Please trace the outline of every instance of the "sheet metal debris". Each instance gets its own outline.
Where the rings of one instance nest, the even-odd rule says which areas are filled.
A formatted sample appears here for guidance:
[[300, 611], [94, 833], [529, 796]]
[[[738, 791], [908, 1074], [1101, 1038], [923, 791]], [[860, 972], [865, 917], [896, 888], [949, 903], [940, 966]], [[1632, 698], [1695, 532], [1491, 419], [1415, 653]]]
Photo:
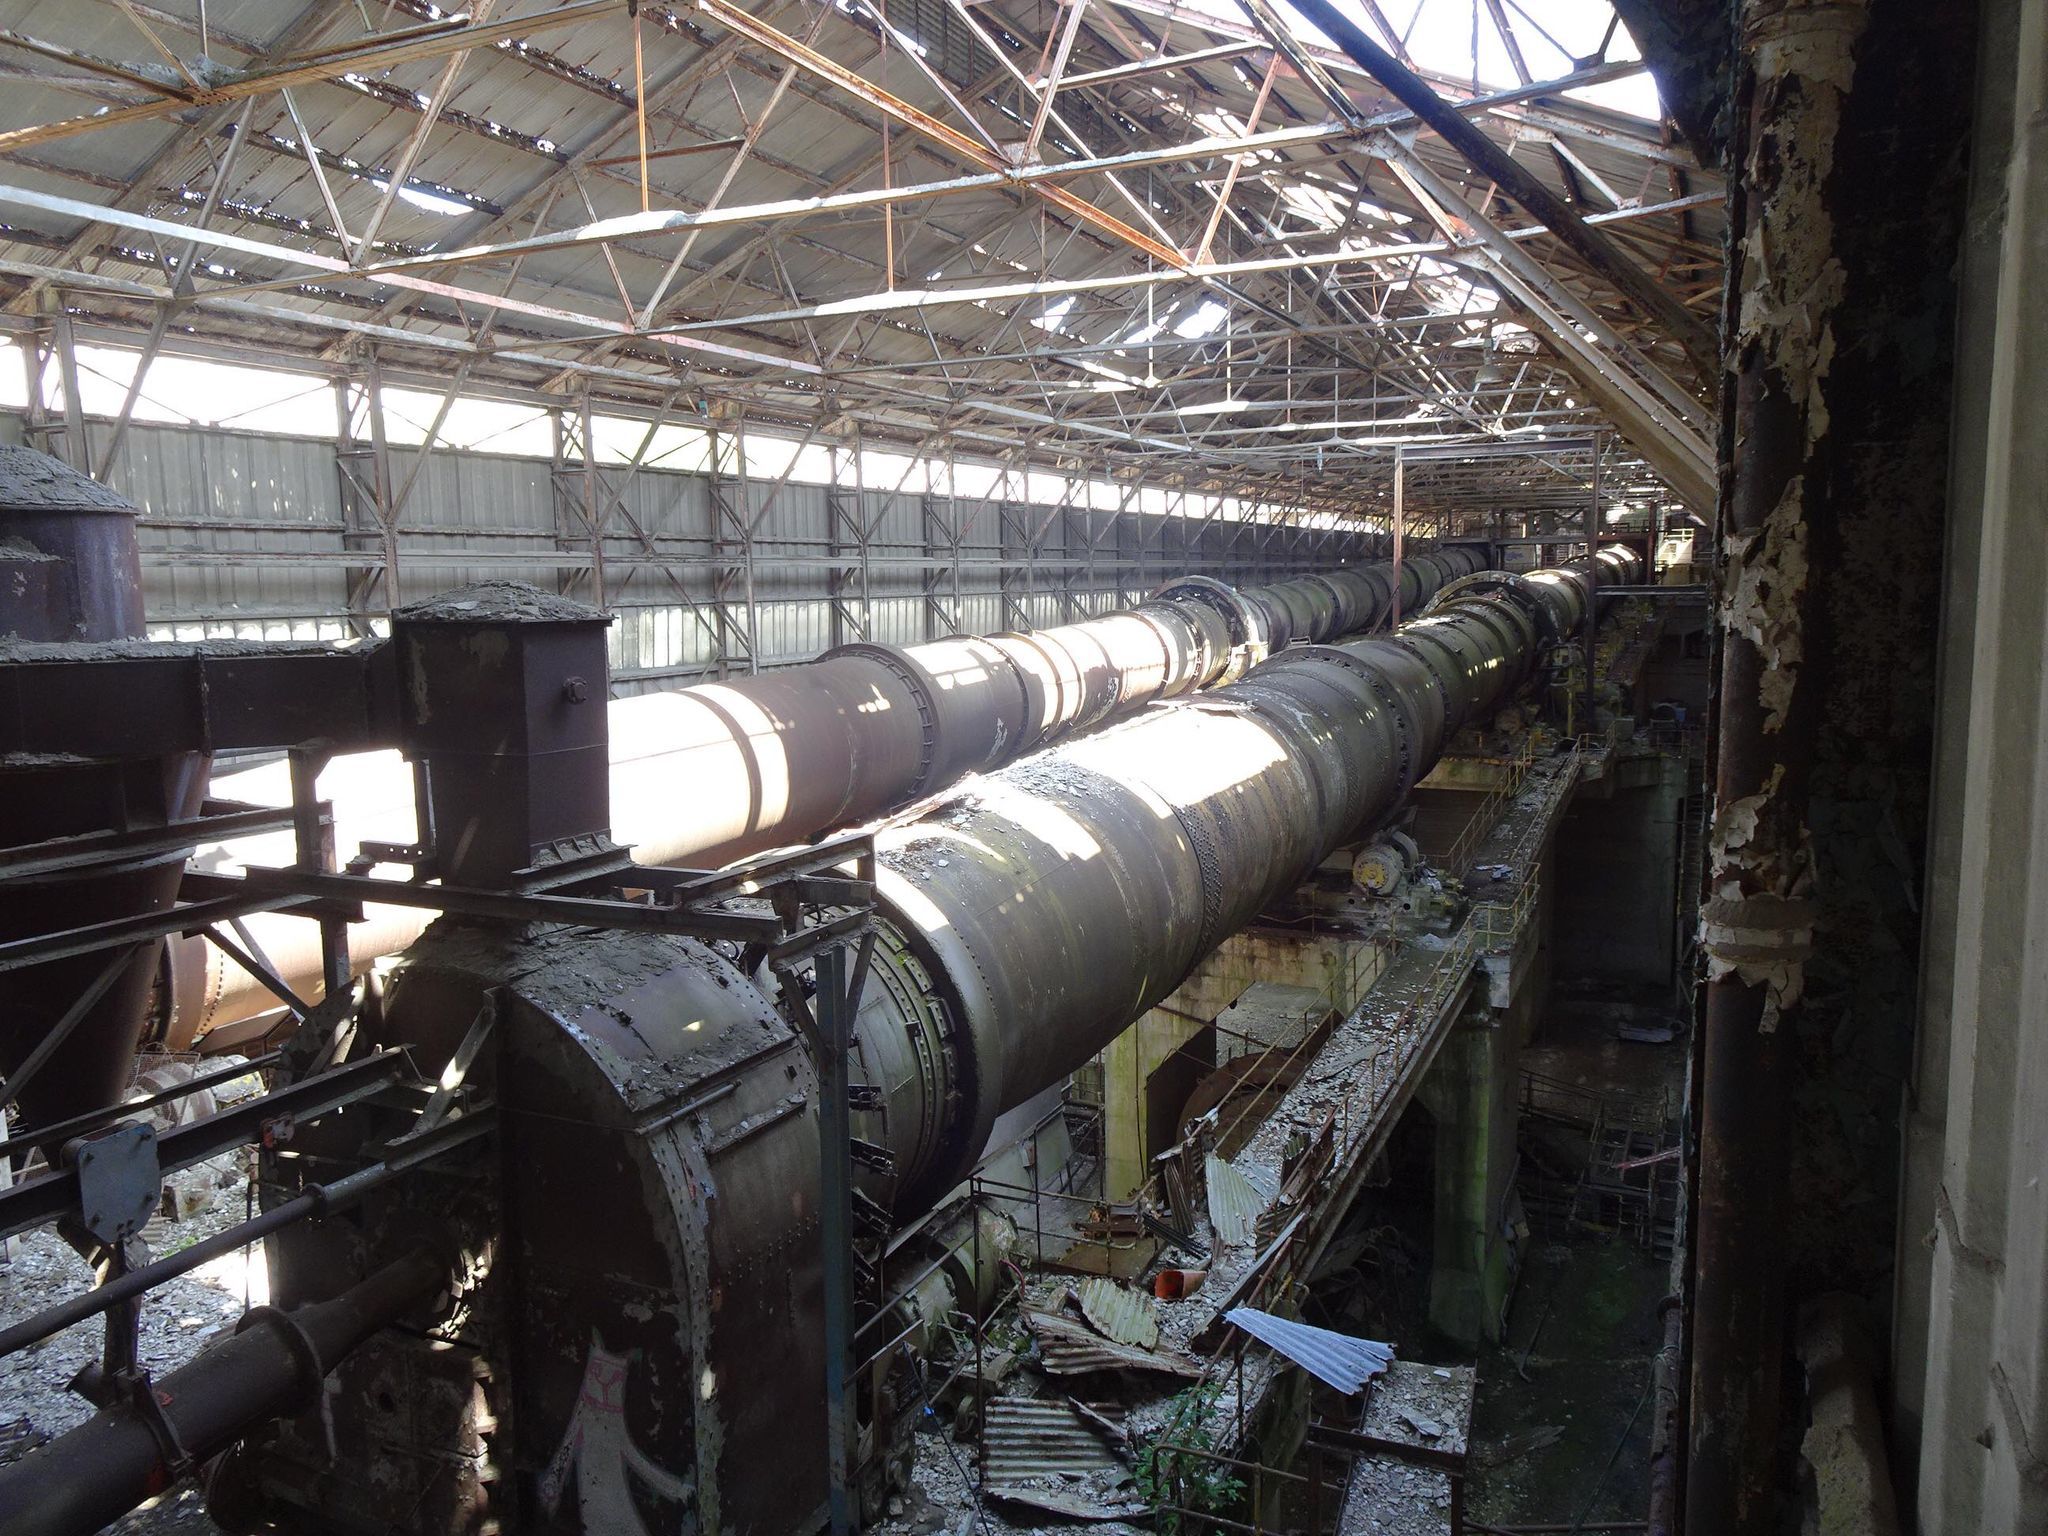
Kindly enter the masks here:
[[1088, 1277], [1078, 1281], [1075, 1290], [1084, 1318], [1102, 1334], [1119, 1343], [1150, 1349], [1159, 1344], [1160, 1326], [1153, 1301], [1144, 1294], [1105, 1277]]
[[1042, 1311], [1026, 1311], [1024, 1320], [1036, 1339], [1040, 1362], [1049, 1373], [1063, 1375], [1134, 1369], [1196, 1379], [1201, 1373], [1200, 1363], [1169, 1350], [1148, 1350], [1106, 1339], [1079, 1321]]
[[1255, 1309], [1240, 1307], [1227, 1312], [1226, 1319], [1331, 1386], [1347, 1393], [1359, 1393], [1371, 1379], [1386, 1371], [1395, 1354], [1392, 1346], [1286, 1319]]
[[1206, 1178], [1211, 1228], [1219, 1244], [1225, 1247], [1250, 1246], [1255, 1236], [1257, 1219], [1272, 1198], [1273, 1191], [1261, 1189], [1253, 1180], [1230, 1163], [1212, 1153], [1207, 1159]]
[[983, 1432], [984, 1469], [987, 1482], [1008, 1487], [1068, 1473], [1121, 1472], [1125, 1465], [1111, 1446], [1110, 1431], [1099, 1414], [1093, 1423], [1064, 1398], [1040, 1399], [1001, 1397], [988, 1402]]
[[1000, 1501], [1018, 1504], [1074, 1519], [1105, 1522], [1141, 1518], [1151, 1513], [1151, 1506], [1134, 1497], [1121, 1497], [1108, 1500], [1098, 1500], [1085, 1494], [1060, 1489], [1023, 1486], [1002, 1486], [991, 1484], [984, 1488], [985, 1495]]
[[1190, 1231], [1193, 1224], [1192, 1208], [1187, 1200], [1184, 1184], [1176, 1170], [1170, 1170], [1173, 1175], [1170, 1184], [1180, 1186], [1176, 1208], [1176, 1221], [1185, 1215], [1186, 1225], [1178, 1228], [1147, 1211], [1141, 1211], [1141, 1218], [1147, 1231], [1171, 1248], [1177, 1249], [1194, 1257], [1197, 1261], [1206, 1262], [1210, 1251], [1196, 1242]]

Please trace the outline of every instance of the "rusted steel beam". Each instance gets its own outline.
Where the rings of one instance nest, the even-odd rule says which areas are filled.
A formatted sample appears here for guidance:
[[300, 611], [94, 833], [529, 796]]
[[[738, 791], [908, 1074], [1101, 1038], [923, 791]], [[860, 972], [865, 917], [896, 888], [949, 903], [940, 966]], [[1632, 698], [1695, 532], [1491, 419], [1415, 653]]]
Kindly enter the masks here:
[[1186, 69], [1205, 64], [1220, 63], [1265, 50], [1265, 44], [1247, 41], [1225, 43], [1204, 49], [1143, 59], [1067, 76], [1062, 81], [1062, 89], [1073, 89], [1090, 85], [1102, 85], [1155, 73]]
[[1300, 0], [1296, 8], [1468, 161], [1477, 173], [1496, 183], [1508, 198], [1528, 210], [1581, 259], [1677, 341], [1703, 376], [1711, 376], [1718, 363], [1715, 339], [1707, 323], [1680, 304], [1667, 289], [1604, 238], [1512, 155], [1437, 94], [1427, 83], [1384, 50], [1326, 0]]
[[1834, 245], [1830, 176], [1866, 0], [1809, 5], [1793, 0], [1746, 0], [1742, 13], [1744, 69], [1749, 75], [1743, 253], [1751, 253], [1737, 274], [1731, 330], [1735, 463], [1722, 517], [1724, 561], [1716, 807], [1701, 938], [1709, 969], [1704, 1007], [1685, 1530], [1717, 1536], [1762, 1536], [1779, 1528], [1777, 1465], [1785, 1317], [1784, 1234], [1789, 1182], [1791, 1044], [1782, 1018], [1799, 1004], [1812, 931], [1812, 858], [1806, 816], [1821, 699], [1804, 666], [1808, 630], [1821, 608], [1814, 547], [1827, 541], [1831, 516], [1819, 467], [1829, 431], [1822, 391], [1835, 345], [1833, 318], [1847, 279]]
[[303, 61], [287, 60], [272, 68], [250, 73], [198, 92], [0, 133], [0, 151], [10, 151], [37, 143], [179, 112], [192, 106], [217, 107], [292, 85], [353, 72], [372, 72], [404, 63], [461, 53], [527, 32], [571, 26], [623, 10], [623, 0], [586, 0], [557, 9], [500, 21], [416, 29], [389, 38], [367, 37], [320, 53], [319, 57]]
[[8, 28], [0, 28], [0, 43], [61, 63], [146, 90], [173, 103], [177, 108], [189, 105], [194, 99], [191, 91], [121, 61], [102, 58]]
[[[1000, 154], [948, 125], [725, 0], [698, 0], [698, 7], [731, 30], [838, 87], [915, 132], [987, 171], [1014, 170]], [[1063, 187], [1036, 183], [1031, 189], [1055, 208], [1077, 218], [1174, 270], [1187, 266], [1183, 254]]]

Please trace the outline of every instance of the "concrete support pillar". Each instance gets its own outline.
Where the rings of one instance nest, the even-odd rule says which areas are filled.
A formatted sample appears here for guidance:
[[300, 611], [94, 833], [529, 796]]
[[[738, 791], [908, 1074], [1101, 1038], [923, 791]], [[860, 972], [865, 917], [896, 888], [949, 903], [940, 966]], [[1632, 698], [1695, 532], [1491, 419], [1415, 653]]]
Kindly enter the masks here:
[[[1959, 481], [1980, 477], [1980, 501], [1957, 504], [1956, 518], [1975, 523], [1974, 609], [1949, 644], [1969, 647], [1967, 701], [1952, 701], [1943, 725], [1960, 730], [1961, 773], [1943, 786], [1960, 801], [1959, 840], [1951, 850], [1937, 845], [1930, 895], [1953, 895], [1946, 999], [1930, 998], [1930, 1048], [1945, 1033], [1945, 1112], [1922, 1119], [1908, 1157], [1905, 1219], [1911, 1223], [1933, 1136], [1941, 1138], [1930, 1224], [1900, 1231], [1901, 1252], [1931, 1238], [1922, 1360], [1899, 1359], [1898, 1375], [1921, 1370], [1918, 1520], [1924, 1536], [1961, 1532], [1994, 1536], [2048, 1530], [2048, 1101], [2048, 786], [2048, 696], [2042, 662], [2048, 650], [2048, 549], [2041, 532], [2048, 515], [2048, 151], [2048, 0], [2018, 0], [1986, 30], [1986, 105], [2011, 92], [2006, 131], [1982, 153], [2007, 157], [1992, 209], [2003, 212], [1989, 350], [1964, 359], [1963, 374], [1985, 380], [1981, 467], [1959, 467]], [[1900, 1344], [1912, 1346], [1922, 1319], [1902, 1305]]]
[[1517, 1112], [1517, 1032], [1505, 1026], [1504, 1016], [1481, 1004], [1462, 1016], [1422, 1086], [1420, 1097], [1436, 1120], [1434, 1236], [1428, 1319], [1442, 1333], [1468, 1347], [1499, 1342], [1512, 1272], [1512, 1249], [1504, 1227], [1503, 1212], [1515, 1161]]
[[1147, 1098], [1153, 1075], [1203, 1027], [1200, 1019], [1155, 1009], [1139, 1019], [1104, 1052], [1105, 1195], [1112, 1200], [1128, 1199], [1136, 1193], [1150, 1175], [1148, 1155], [1151, 1133], [1152, 1107]]
[[1903, 1093], [1901, 1161], [1891, 1348], [1891, 1443], [1904, 1497], [1911, 1488], [1919, 1452], [1932, 1298], [1933, 1240], [1944, 1153], [1958, 918], [1966, 872], [1963, 862], [1964, 784], [1967, 771], [1983, 508], [2000, 314], [2000, 278], [2014, 111], [2013, 33], [2024, 0], [1989, 0], [1983, 15], [1971, 152], [1967, 219], [1963, 222], [1958, 267], [1958, 316], [1940, 637], [1936, 673], [1937, 705], [1920, 936], [1921, 984], [1910, 1073]]
[[1583, 787], [1567, 816], [1558, 857], [1558, 891], [1560, 965], [1567, 976], [1605, 978], [1647, 986], [1668, 987], [1675, 972], [1680, 816], [1687, 769], [1678, 757], [1659, 757], [1609, 770], [1609, 777]]

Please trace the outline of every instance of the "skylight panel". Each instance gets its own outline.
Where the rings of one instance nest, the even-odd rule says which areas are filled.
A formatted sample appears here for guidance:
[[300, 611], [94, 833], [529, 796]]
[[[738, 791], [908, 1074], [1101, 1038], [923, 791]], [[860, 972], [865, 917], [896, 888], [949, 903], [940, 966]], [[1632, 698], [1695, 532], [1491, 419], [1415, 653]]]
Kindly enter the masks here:
[[[470, 205], [447, 198], [407, 185], [402, 185], [397, 189], [400, 199], [413, 207], [444, 216], [466, 215], [473, 211]], [[389, 190], [390, 183], [383, 179], [376, 179], [371, 182], [380, 192]]]
[[1075, 306], [1075, 296], [1070, 294], [1048, 304], [1041, 315], [1033, 319], [1031, 323], [1038, 328], [1053, 334], [1062, 334], [1065, 330], [1065, 320]]
[[1183, 339], [1196, 339], [1214, 334], [1221, 329], [1228, 317], [1228, 307], [1216, 298], [1204, 298], [1198, 307], [1172, 327], [1174, 335]]

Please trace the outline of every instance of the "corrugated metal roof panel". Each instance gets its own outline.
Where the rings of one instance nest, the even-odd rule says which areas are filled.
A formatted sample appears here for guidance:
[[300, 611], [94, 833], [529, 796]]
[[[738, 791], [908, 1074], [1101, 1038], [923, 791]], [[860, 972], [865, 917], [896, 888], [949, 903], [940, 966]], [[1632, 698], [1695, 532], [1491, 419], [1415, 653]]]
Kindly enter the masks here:
[[1116, 1342], [1149, 1349], [1157, 1345], [1160, 1337], [1160, 1327], [1154, 1302], [1150, 1296], [1105, 1277], [1090, 1276], [1078, 1281], [1076, 1290], [1084, 1316], [1100, 1332]]
[[1232, 1164], [1212, 1153], [1207, 1159], [1206, 1178], [1208, 1204], [1211, 1228], [1219, 1244], [1228, 1247], [1249, 1246], [1255, 1239], [1257, 1219], [1273, 1198], [1273, 1191], [1265, 1190]]
[[1008, 1485], [1062, 1472], [1120, 1471], [1125, 1465], [1112, 1447], [1107, 1429], [1090, 1422], [1065, 1399], [996, 1398], [988, 1403], [983, 1432], [984, 1473], [988, 1482]]
[[[571, 27], [534, 12], [528, 37], [470, 49], [412, 174], [457, 196], [393, 201], [379, 240], [448, 249], [633, 212], [643, 200], [631, 154], [637, 31], [624, 11]], [[704, 38], [694, 22], [648, 30], [645, 46], [653, 205], [694, 210], [717, 198], [730, 208], [865, 185], [881, 153], [873, 116], [841, 91], [791, 90], [764, 115], [751, 104], [784, 67], [767, 49], [715, 43], [738, 88], [706, 88]], [[966, 277], [971, 255], [1031, 277], [1083, 277], [1101, 271], [1102, 247], [1094, 238], [1043, 239], [1027, 259], [1006, 235], [1012, 189], [958, 191], [929, 220], [940, 247], [896, 245], [886, 218], [818, 216], [780, 224], [770, 262], [755, 261], [756, 226], [705, 230], [668, 293], [673, 312], [699, 322], [785, 303], [854, 299], [883, 286]], [[4, 179], [94, 202], [134, 189], [139, 210], [195, 224], [204, 169], [228, 140], [224, 123], [197, 137], [168, 101], [161, 117], [107, 124], [13, 163]], [[1165, 145], [1187, 142], [1267, 89], [1274, 119], [1316, 123], [1328, 114], [1312, 83], [1261, 76], [1257, 47], [1228, 65], [1103, 84], [1074, 144], [1061, 124], [1048, 124], [1046, 158], [1109, 152], [1126, 136]], [[361, 79], [302, 79], [293, 101], [317, 147], [357, 163], [327, 169], [342, 206], [365, 211], [385, 196], [374, 175], [404, 157], [448, 58], [336, 62]], [[943, 304], [811, 343], [861, 366], [959, 361], [994, 398], [1036, 408], [1052, 385], [1032, 364], [976, 363], [986, 342], [1029, 335], [1032, 303]], [[1581, 168], [1544, 156], [1531, 168], [1567, 197], [1589, 176], [1616, 202], [1671, 162], [1655, 126], [1575, 99], [1497, 105], [1476, 121], [1500, 143], [1550, 139]], [[306, 170], [293, 121], [268, 96], [259, 100], [218, 224], [281, 246], [337, 253], [317, 179]], [[380, 14], [252, 0], [213, 0], [204, 49], [218, 70], [259, 69], [287, 44], [293, 58], [371, 30], [398, 31], [430, 11], [414, 2]], [[665, 238], [530, 253], [510, 280], [509, 298], [612, 316], [655, 289], [677, 246]], [[889, 20], [993, 132], [1008, 133], [1000, 108], [966, 89], [985, 77], [993, 56], [948, 0], [903, 0]], [[394, 294], [359, 279], [319, 274], [325, 300], [279, 291], [258, 301], [268, 310], [375, 322], [430, 337], [467, 331], [448, 298]], [[0, 0], [0, 23], [88, 53], [169, 75], [130, 18], [108, 8]], [[11, 87], [8, 126], [50, 123], [132, 99], [130, 87], [7, 57], [0, 72]], [[956, 392], [892, 379], [881, 396], [848, 401], [911, 443], [941, 424], [977, 453], [1009, 450], [1002, 428], [955, 424]], [[1433, 505], [1496, 505], [1503, 495], [1575, 495], [1580, 469], [1553, 462], [1547, 491], [1519, 470], [1415, 468]], [[1670, 260], [1712, 262], [1726, 213], [1704, 204], [1633, 220], [1629, 238]], [[1228, 7], [1129, 0], [1149, 16], [1161, 54], [1196, 51], [1252, 32]], [[535, 333], [560, 339], [558, 325], [510, 311], [498, 324], [499, 351], [476, 377], [555, 388], [556, 364], [519, 353]], [[331, 334], [285, 335], [267, 317], [215, 308], [210, 296], [179, 323], [250, 348], [327, 347]], [[1344, 232], [1344, 205], [1305, 181], [1325, 148], [1280, 153], [1269, 166], [1297, 217], [1333, 236]], [[43, 266], [81, 231], [76, 217], [18, 209], [0, 251]], [[1080, 343], [1128, 334], [1133, 293], [1070, 296], [1059, 333]], [[816, 401], [767, 375], [721, 379], [716, 369], [689, 387], [736, 399], [762, 395], [768, 418], [808, 416]], [[159, 280], [138, 233], [123, 230], [75, 260], [153, 288]], [[1031, 48], [1057, 11], [991, 0], [977, 25]], [[675, 384], [666, 358], [596, 338], [608, 379], [637, 372], [651, 391]], [[817, 48], [874, 75], [865, 19], [829, 14]], [[1133, 514], [1100, 545], [1102, 553], [1153, 557], [1171, 574], [1174, 547]], [[155, 23], [167, 47], [194, 59], [201, 40], [188, 0]], [[961, 110], [916, 73], [891, 71], [886, 84], [940, 118]], [[1070, 74], [1127, 62], [1116, 42], [1088, 31], [1077, 38]], [[304, 274], [296, 263], [224, 252], [223, 264], [261, 280]], [[1223, 547], [1262, 566], [1302, 556], [1300, 536], [1245, 550], [1233, 532]], [[1386, 105], [1383, 93], [1346, 61], [1324, 55], [1363, 111]], [[1424, 313], [1442, 280], [1413, 282], [1399, 319]], [[1289, 485], [1324, 479], [1320, 444], [1310, 469], [1272, 459]], [[458, 268], [450, 280], [484, 292], [500, 285], [494, 272]], [[1421, 153], [1456, 179], [1466, 174], [1452, 151], [1425, 143]], [[747, 153], [674, 153], [744, 134]], [[801, 356], [804, 341], [777, 323], [775, 349]], [[899, 163], [905, 180], [929, 175], [913, 146]], [[962, 546], [973, 553], [991, 549], [989, 528], [974, 526]], [[1109, 404], [1092, 429], [1128, 430]], [[1184, 316], [1183, 299], [1168, 297], [1161, 324]], [[974, 628], [1002, 605], [976, 599]], [[587, 160], [572, 180], [559, 164], [564, 154]], [[1074, 452], [1053, 442], [1038, 462]], [[612, 263], [630, 301], [619, 305]]]
[[1369, 1381], [1387, 1369], [1395, 1354], [1392, 1346], [1290, 1320], [1254, 1309], [1239, 1307], [1227, 1312], [1226, 1320], [1256, 1338], [1329, 1385], [1347, 1393], [1359, 1393]]
[[1025, 1320], [1036, 1338], [1040, 1362], [1049, 1373], [1064, 1375], [1135, 1369], [1195, 1379], [1201, 1374], [1199, 1362], [1168, 1350], [1147, 1350], [1105, 1339], [1080, 1323], [1049, 1313], [1027, 1312]]

